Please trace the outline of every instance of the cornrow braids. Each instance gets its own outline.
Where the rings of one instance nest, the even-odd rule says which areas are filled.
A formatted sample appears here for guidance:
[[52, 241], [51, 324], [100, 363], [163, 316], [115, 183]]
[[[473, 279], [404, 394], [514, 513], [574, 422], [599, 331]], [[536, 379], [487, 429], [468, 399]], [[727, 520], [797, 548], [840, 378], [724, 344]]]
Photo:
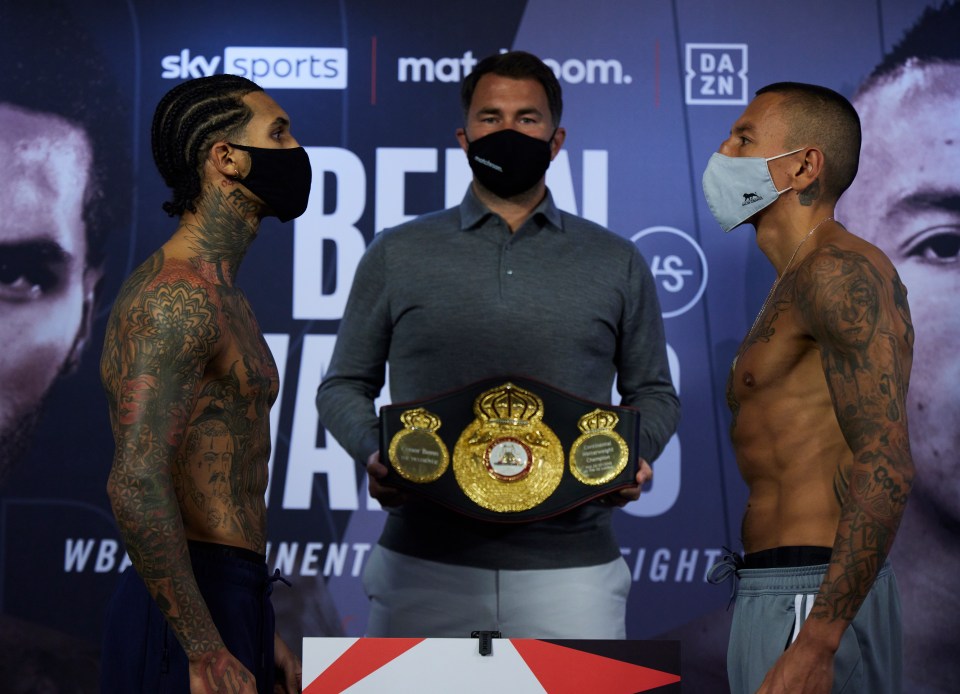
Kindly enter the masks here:
[[201, 176], [204, 152], [217, 140], [234, 138], [240, 134], [252, 117], [252, 111], [242, 100], [245, 94], [263, 90], [252, 81], [236, 75], [218, 74], [187, 81], [171, 89], [160, 101], [155, 112], [151, 131], [153, 156], [161, 176], [173, 192], [173, 199], [163, 203], [163, 209], [171, 216], [180, 216], [186, 211], [196, 212], [196, 203], [202, 191]]

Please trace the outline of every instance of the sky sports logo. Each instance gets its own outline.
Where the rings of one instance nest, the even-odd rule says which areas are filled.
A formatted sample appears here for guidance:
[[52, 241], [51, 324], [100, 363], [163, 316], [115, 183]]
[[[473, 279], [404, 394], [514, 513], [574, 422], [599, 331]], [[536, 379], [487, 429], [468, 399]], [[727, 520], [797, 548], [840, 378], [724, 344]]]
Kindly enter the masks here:
[[212, 75], [220, 72], [242, 76], [252, 80], [265, 89], [345, 89], [347, 85], [347, 48], [265, 47], [247, 47], [229, 46], [224, 48], [224, 55], [209, 58], [201, 55], [192, 56], [189, 49], [182, 49], [179, 54], [165, 56], [161, 61], [163, 79], [189, 79]]

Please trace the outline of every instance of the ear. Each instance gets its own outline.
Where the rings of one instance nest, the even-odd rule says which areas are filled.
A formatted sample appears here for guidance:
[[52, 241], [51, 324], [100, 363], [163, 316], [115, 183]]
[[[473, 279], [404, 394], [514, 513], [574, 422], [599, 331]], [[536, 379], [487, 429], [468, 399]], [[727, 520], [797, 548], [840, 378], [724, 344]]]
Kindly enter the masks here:
[[66, 375], [75, 372], [80, 363], [83, 352], [91, 335], [94, 316], [95, 301], [103, 275], [103, 267], [98, 268], [88, 268], [84, 271], [83, 284], [83, 300], [81, 320], [73, 344], [61, 369], [61, 375]]
[[808, 148], [799, 154], [803, 156], [791, 171], [793, 190], [799, 193], [804, 190], [821, 177], [824, 169], [825, 158], [822, 151], [817, 148]]
[[233, 181], [241, 180], [245, 174], [242, 171], [240, 152], [225, 141], [218, 141], [211, 146], [210, 153], [208, 160], [217, 172], [224, 177]]
[[469, 145], [467, 137], [465, 128], [457, 128], [457, 129], [455, 134], [458, 142], [464, 152], [467, 152]]
[[565, 140], [565, 128], [558, 127], [553, 137], [550, 142], [551, 154], [551, 162], [557, 156]]

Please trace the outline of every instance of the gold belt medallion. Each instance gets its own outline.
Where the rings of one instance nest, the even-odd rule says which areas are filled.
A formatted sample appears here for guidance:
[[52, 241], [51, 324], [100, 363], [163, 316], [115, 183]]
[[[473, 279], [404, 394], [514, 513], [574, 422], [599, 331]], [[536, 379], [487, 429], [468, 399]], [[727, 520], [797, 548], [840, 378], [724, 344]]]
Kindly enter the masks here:
[[454, 448], [453, 469], [457, 483], [466, 495], [479, 506], [497, 512], [517, 512], [534, 508], [552, 494], [559, 484], [563, 475], [564, 457], [560, 441], [551, 429], [543, 422], [544, 404], [540, 397], [509, 382], [480, 394], [473, 403], [474, 421], [463, 430]]
[[619, 421], [618, 415], [610, 411], [596, 409], [580, 418], [578, 427], [582, 433], [571, 446], [569, 457], [569, 464], [571, 472], [577, 480], [588, 485], [603, 485], [615, 479], [625, 468], [629, 460], [628, 446], [624, 440], [614, 429]]
[[419, 483], [431, 482], [440, 478], [449, 466], [449, 454], [446, 446], [436, 432], [441, 426], [441, 420], [437, 415], [422, 408], [416, 408], [402, 413], [400, 418], [405, 428], [394, 435], [389, 443], [389, 458], [395, 470], [405, 479]]

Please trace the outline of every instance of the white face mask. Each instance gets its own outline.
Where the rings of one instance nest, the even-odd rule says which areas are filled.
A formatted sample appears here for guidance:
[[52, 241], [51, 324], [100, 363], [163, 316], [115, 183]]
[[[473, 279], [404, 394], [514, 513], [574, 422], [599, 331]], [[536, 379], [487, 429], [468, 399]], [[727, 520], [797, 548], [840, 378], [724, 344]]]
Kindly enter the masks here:
[[711, 212], [723, 230], [729, 232], [775, 201], [782, 194], [792, 187], [779, 191], [773, 182], [767, 162], [796, 153], [804, 148], [799, 149], [769, 158], [749, 157], [729, 157], [719, 153], [712, 154], [702, 178], [703, 191]]

